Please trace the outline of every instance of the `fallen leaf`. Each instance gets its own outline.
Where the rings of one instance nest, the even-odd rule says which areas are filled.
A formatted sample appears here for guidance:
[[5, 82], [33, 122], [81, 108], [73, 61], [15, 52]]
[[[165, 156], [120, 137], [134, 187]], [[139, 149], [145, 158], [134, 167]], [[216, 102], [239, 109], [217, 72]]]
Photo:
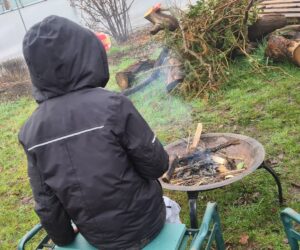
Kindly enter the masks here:
[[289, 242], [287, 238], [286, 238], [282, 241], [286, 244], [289, 244]]
[[243, 245], [247, 245], [248, 244], [249, 236], [247, 234], [243, 234], [240, 238], [239, 243]]
[[224, 179], [229, 179], [235, 177], [232, 175], [228, 175], [224, 177], [226, 178]]
[[275, 165], [279, 163], [280, 162], [276, 159], [271, 159], [270, 161], [271, 165]]
[[260, 197], [260, 193], [259, 192], [255, 192], [252, 196], [253, 199], [256, 199]]
[[278, 155], [278, 158], [281, 160], [285, 159], [284, 158], [284, 154], [282, 153]]
[[245, 163], [244, 162], [240, 162], [237, 166], [237, 170], [241, 170], [244, 169], [245, 165]]
[[24, 205], [26, 205], [30, 203], [33, 203], [33, 197], [23, 197], [25, 198], [21, 199], [21, 203]]

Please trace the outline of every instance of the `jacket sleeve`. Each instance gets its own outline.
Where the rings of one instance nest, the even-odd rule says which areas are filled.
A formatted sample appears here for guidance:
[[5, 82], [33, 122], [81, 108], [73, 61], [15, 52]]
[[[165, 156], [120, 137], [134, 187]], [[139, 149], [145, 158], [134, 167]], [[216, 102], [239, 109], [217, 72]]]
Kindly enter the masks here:
[[163, 173], [167, 171], [168, 167], [169, 157], [161, 144], [146, 122], [133, 105], [129, 99], [121, 95], [120, 98], [120, 102], [119, 111], [117, 115], [117, 132], [120, 138], [121, 145], [125, 150], [130, 160], [139, 174], [143, 177], [149, 179], [156, 179], [163, 175]]
[[61, 246], [66, 245], [70, 243], [74, 240], [75, 236], [74, 230], [71, 225], [71, 221], [58, 199], [48, 186], [44, 183], [39, 171], [36, 165], [32, 156], [25, 150], [27, 155], [28, 165], [28, 173], [30, 180], [30, 184], [32, 189], [35, 202], [35, 211], [39, 217], [42, 225], [46, 231], [49, 236], [56, 245]]

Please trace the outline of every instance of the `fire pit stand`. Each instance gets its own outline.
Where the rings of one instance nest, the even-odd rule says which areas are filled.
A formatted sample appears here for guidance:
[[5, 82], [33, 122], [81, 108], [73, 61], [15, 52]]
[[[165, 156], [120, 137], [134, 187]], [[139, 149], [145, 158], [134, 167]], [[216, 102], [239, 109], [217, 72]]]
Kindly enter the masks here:
[[[262, 145], [254, 139], [243, 135], [224, 133], [213, 133], [209, 134], [203, 134], [201, 137], [201, 142], [208, 148], [233, 139], [239, 139], [241, 144], [225, 148], [226, 153], [238, 157], [242, 157], [245, 161], [247, 167], [243, 172], [229, 179], [214, 183], [197, 186], [187, 186], [175, 185], [168, 183], [166, 183], [161, 180], [160, 181], [164, 189], [176, 191], [182, 191], [187, 192], [190, 217], [190, 224], [191, 228], [198, 228], [197, 213], [197, 200], [200, 192], [207, 191], [223, 187], [240, 180], [258, 169], [264, 169], [271, 174], [275, 181], [278, 188], [278, 193], [279, 203], [282, 204], [283, 202], [282, 186], [279, 178], [275, 171], [264, 163], [265, 151]], [[165, 147], [166, 151], [170, 154], [181, 154], [187, 149], [187, 140], [183, 139], [170, 144]]]

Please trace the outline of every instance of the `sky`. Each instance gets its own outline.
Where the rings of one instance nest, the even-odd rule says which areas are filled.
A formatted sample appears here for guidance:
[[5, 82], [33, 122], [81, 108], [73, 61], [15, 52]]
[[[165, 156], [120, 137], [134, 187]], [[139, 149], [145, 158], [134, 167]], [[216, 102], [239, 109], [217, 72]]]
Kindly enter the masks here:
[[[53, 14], [63, 16], [75, 21], [81, 21], [76, 16], [80, 11], [75, 11], [70, 6], [69, 0], [46, 0], [30, 6], [21, 9], [19, 13], [18, 11], [13, 11], [6, 13], [0, 15], [0, 61], [6, 60], [13, 57], [18, 57], [22, 55], [22, 41], [25, 34], [25, 29], [29, 29], [31, 26], [40, 21], [47, 16]], [[132, 27], [135, 28], [149, 23], [144, 17], [144, 15], [148, 9], [157, 3], [161, 3], [163, 6], [167, 6], [171, 4], [184, 8], [189, 3], [194, 3], [197, 1], [195, 0], [135, 0], [130, 11], [130, 15]], [[20, 12], [25, 24], [25, 28], [20, 17]], [[126, 1], [130, 2], [133, 0], [128, 0]]]

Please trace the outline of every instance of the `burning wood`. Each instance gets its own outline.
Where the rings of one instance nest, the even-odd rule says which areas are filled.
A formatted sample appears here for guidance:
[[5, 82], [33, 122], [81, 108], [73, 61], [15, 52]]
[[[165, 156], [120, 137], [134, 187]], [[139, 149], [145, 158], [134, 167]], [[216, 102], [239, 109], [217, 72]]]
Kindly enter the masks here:
[[[198, 148], [193, 152], [189, 151], [187, 156], [179, 157], [172, 155], [170, 159], [170, 167], [167, 173], [163, 176], [162, 180], [167, 183], [170, 183], [174, 185], [197, 186], [205, 184], [217, 182], [226, 179], [231, 178], [245, 170], [244, 164], [241, 160], [228, 158], [223, 153], [222, 155], [217, 152], [221, 150], [231, 146], [239, 144], [239, 140], [233, 140], [225, 143], [212, 148], [208, 148], [203, 150], [199, 150]], [[238, 165], [243, 166], [238, 169]], [[196, 139], [198, 134], [197, 132], [195, 137]]]

